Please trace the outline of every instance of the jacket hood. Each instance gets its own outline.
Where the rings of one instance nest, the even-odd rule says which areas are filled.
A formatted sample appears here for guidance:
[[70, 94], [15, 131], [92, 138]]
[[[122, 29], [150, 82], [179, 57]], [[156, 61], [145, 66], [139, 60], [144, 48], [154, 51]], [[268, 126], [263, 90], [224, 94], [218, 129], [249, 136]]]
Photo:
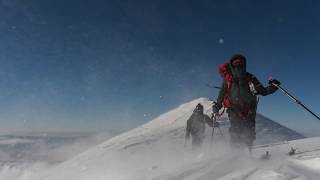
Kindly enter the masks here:
[[[230, 62], [230, 67], [231, 71], [234, 76], [239, 78], [241, 75], [241, 74], [243, 75], [246, 71], [246, 57], [240, 54], [235, 54], [235, 55], [231, 57]], [[240, 73], [238, 68], [235, 68], [235, 64], [241, 64], [243, 68], [241, 72]]]

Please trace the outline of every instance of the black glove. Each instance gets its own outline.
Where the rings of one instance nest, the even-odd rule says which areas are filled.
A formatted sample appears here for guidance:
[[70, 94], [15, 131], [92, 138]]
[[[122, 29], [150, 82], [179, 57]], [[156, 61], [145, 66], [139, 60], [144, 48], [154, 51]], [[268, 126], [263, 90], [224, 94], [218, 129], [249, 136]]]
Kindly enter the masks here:
[[276, 84], [278, 86], [282, 84], [277, 80], [275, 79], [271, 79], [273, 80], [269, 80], [269, 85], [275, 86]]

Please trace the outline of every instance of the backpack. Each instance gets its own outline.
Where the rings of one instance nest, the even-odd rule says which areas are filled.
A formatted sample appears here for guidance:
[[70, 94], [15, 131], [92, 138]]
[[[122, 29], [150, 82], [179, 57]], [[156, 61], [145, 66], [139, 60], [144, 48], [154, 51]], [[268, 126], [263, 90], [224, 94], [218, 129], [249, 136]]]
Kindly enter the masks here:
[[231, 106], [230, 95], [231, 91], [232, 79], [233, 78], [232, 73], [230, 68], [230, 64], [226, 62], [226, 63], [221, 64], [219, 67], [219, 72], [222, 78], [225, 80], [226, 84], [226, 95], [224, 96], [223, 105], [226, 108], [230, 108]]
[[[219, 67], [219, 72], [221, 76], [225, 81], [226, 87], [226, 93], [223, 100], [223, 105], [225, 109], [233, 107], [234, 105], [231, 100], [231, 94], [232, 84], [236, 85], [237, 87], [237, 84], [234, 84], [232, 71], [231, 70], [230, 63], [227, 62], [222, 64]], [[234, 109], [240, 118], [241, 117], [246, 118], [248, 114], [250, 111], [250, 107], [241, 107], [240, 109], [238, 108], [234, 108]], [[254, 85], [251, 83], [249, 83], [249, 89], [252, 94], [256, 93], [255, 92]], [[247, 79], [246, 81], [250, 82], [253, 76], [249, 73], [246, 74], [248, 74]], [[258, 100], [259, 99], [255, 98], [255, 109], [258, 102]]]

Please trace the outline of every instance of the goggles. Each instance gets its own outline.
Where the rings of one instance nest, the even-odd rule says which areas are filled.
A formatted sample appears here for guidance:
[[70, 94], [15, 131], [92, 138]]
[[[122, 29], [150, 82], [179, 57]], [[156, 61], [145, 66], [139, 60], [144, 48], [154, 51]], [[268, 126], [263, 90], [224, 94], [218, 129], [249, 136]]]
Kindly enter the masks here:
[[242, 66], [243, 67], [245, 63], [244, 64], [244, 60], [240, 59], [236, 59], [232, 61], [232, 66], [237, 67], [238, 66]]

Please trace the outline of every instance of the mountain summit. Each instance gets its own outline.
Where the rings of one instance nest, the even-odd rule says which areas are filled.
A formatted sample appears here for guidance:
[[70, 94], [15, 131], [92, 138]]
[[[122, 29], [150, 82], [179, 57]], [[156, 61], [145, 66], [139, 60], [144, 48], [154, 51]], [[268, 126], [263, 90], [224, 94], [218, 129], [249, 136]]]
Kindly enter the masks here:
[[[186, 122], [192, 113], [196, 105], [200, 102], [204, 107], [205, 113], [211, 115], [211, 109], [212, 101], [205, 98], [199, 98], [181, 105], [170, 111], [141, 126], [113, 138], [79, 155], [74, 158], [59, 165], [42, 175], [40, 179], [53, 180], [68, 180], [72, 179], [83, 180], [87, 180], [91, 179], [98, 180], [139, 180], [162, 179], [173, 179], [175, 172], [188, 172], [189, 177], [190, 171], [197, 173], [197, 162], [200, 168], [208, 161], [202, 162], [201, 159], [207, 154], [209, 160], [213, 156], [219, 159], [225, 156], [220, 155], [226, 153], [225, 146], [220, 145], [221, 142], [227, 144], [227, 136], [228, 122], [225, 117], [221, 119], [221, 131], [223, 135], [215, 133], [213, 139], [211, 136], [211, 129], [207, 126], [207, 134], [208, 134], [207, 143], [207, 147], [204, 152], [196, 155], [191, 151], [188, 143], [184, 141], [185, 134]], [[295, 139], [303, 137], [303, 136], [268, 119], [258, 114], [257, 121], [257, 136], [259, 142], [272, 142]], [[183, 179], [180, 173], [179, 179]], [[192, 164], [192, 167], [187, 165]]]

